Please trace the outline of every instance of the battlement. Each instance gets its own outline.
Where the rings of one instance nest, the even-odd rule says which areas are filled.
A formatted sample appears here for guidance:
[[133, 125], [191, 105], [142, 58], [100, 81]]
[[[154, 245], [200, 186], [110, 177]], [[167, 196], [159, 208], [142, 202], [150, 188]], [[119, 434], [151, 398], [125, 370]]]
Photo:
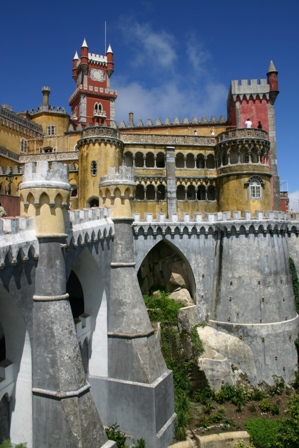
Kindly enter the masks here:
[[101, 64], [107, 64], [107, 57], [105, 56], [89, 52], [88, 54], [88, 58], [90, 62], [93, 62]]
[[25, 261], [29, 259], [29, 252], [31, 252], [34, 258], [38, 258], [39, 254], [39, 247], [34, 228], [34, 218], [30, 217], [17, 217], [15, 218], [4, 218], [0, 219], [0, 268], [4, 268], [6, 256], [8, 258], [10, 265], [16, 265], [18, 257], [20, 256], [21, 260]]
[[107, 185], [111, 183], [116, 184], [125, 184], [135, 182], [134, 179], [134, 169], [130, 167], [122, 166], [120, 166], [118, 172], [117, 172], [115, 167], [109, 167], [108, 170], [108, 175], [101, 177], [100, 182], [101, 185]]
[[114, 236], [114, 222], [109, 218], [110, 213], [109, 209], [102, 207], [93, 208], [69, 211], [69, 228], [67, 229], [68, 237], [68, 244], [75, 247], [84, 245], [93, 242], [103, 241], [106, 238], [110, 238]]
[[136, 126], [132, 120], [129, 121], [127, 126], [124, 120], [119, 125], [119, 129], [125, 128], [160, 127], [182, 126], [193, 125], [203, 125], [207, 124], [208, 125], [225, 124], [227, 121], [223, 114], [218, 120], [213, 114], [209, 121], [205, 115], [199, 120], [196, 116], [189, 120], [186, 116], [181, 122], [177, 116], [172, 122], [169, 118], [166, 118], [163, 123], [158, 117], [153, 124], [152, 119], [148, 119], [144, 125], [142, 119], [138, 119]]
[[231, 93], [234, 95], [249, 95], [247, 94], [255, 95], [268, 94], [270, 90], [270, 87], [267, 81], [267, 79], [259, 79], [261, 80], [254, 79], [248, 80], [242, 79], [240, 85], [238, 80], [233, 80], [231, 83]]
[[38, 186], [38, 184], [45, 184], [51, 187], [62, 187], [65, 189], [65, 184], [67, 184], [70, 190], [68, 175], [68, 166], [64, 164], [57, 162], [53, 162], [51, 166], [49, 165], [48, 161], [42, 161], [30, 162], [25, 164], [24, 168], [23, 181], [20, 187], [22, 189], [28, 188], [34, 186]]
[[247, 234], [252, 225], [256, 234], [261, 228], [265, 231], [294, 231], [299, 232], [299, 214], [290, 215], [286, 213], [278, 211], [256, 211], [255, 216], [249, 211], [236, 211], [232, 213], [228, 211], [226, 212], [210, 213], [206, 213], [204, 217], [199, 213], [194, 214], [194, 219], [190, 219], [190, 213], [183, 213], [183, 219], [179, 220], [177, 214], [173, 214], [170, 219], [166, 219], [166, 214], [158, 214], [156, 221], [151, 213], [145, 213], [145, 220], [140, 220], [140, 214], [135, 212], [133, 227], [135, 236], [141, 231], [147, 234], [150, 230], [154, 235], [159, 232], [163, 234], [168, 233], [174, 234], [177, 233], [182, 234], [186, 233], [190, 234], [194, 233], [199, 234], [203, 233], [208, 234], [225, 228], [230, 233], [234, 229], [238, 234], [242, 226]]

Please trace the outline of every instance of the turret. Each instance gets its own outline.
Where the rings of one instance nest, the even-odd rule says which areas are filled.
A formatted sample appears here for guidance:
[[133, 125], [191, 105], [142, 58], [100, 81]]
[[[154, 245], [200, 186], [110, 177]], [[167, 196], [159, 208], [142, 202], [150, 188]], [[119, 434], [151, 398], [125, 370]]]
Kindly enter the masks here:
[[77, 80], [77, 66], [79, 58], [77, 51], [76, 52], [73, 59], [73, 63], [72, 76], [75, 81]]
[[114, 57], [112, 49], [110, 45], [109, 45], [106, 53], [107, 61], [107, 74], [109, 79], [114, 71]]
[[85, 39], [84, 40], [81, 47], [81, 59], [80, 63], [82, 67], [82, 71], [86, 74], [87, 73], [88, 65], [88, 46]]
[[270, 100], [274, 103], [279, 92], [278, 87], [278, 72], [277, 72], [273, 62], [271, 59], [270, 64], [267, 74], [267, 78], [270, 89], [269, 96], [270, 94]]
[[42, 87], [43, 103], [43, 107], [44, 109], [48, 109], [49, 105], [49, 99], [50, 91], [50, 87], [46, 86], [44, 86]]

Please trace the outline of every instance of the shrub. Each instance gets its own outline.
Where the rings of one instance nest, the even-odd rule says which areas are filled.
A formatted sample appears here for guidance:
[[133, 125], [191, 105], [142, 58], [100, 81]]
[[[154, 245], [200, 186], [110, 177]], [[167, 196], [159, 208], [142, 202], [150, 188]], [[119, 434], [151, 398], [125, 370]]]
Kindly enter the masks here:
[[264, 413], [272, 411], [271, 410], [271, 403], [269, 399], [267, 398], [263, 398], [265, 399], [262, 399], [260, 403], [259, 404], [259, 405], [261, 412], [265, 412]]
[[185, 305], [180, 302], [176, 302], [169, 298], [169, 294], [163, 291], [159, 291], [159, 294], [153, 295], [145, 295], [143, 296], [149, 315], [151, 322], [160, 322], [177, 323], [177, 318], [178, 310]]
[[281, 426], [281, 422], [278, 420], [273, 420], [261, 418], [255, 419], [250, 419], [245, 422], [245, 427], [248, 432], [250, 436], [251, 441], [256, 448], [272, 448], [277, 446], [277, 436]]
[[182, 393], [178, 395], [177, 394], [175, 401], [175, 410], [177, 415], [177, 419], [175, 433], [175, 437], [178, 441], [182, 441], [186, 439], [186, 432], [190, 419], [190, 401], [187, 396], [187, 395]]
[[116, 423], [107, 428], [106, 429], [106, 434], [109, 440], [115, 441], [117, 445], [117, 448], [124, 448], [125, 446], [126, 438], [125, 433], [119, 430], [119, 425], [116, 424], [118, 423]]
[[282, 420], [282, 424], [279, 432], [277, 437], [280, 444], [277, 446], [283, 447], [294, 448], [298, 448], [299, 444], [299, 395], [293, 395], [288, 402], [288, 414], [290, 417]]

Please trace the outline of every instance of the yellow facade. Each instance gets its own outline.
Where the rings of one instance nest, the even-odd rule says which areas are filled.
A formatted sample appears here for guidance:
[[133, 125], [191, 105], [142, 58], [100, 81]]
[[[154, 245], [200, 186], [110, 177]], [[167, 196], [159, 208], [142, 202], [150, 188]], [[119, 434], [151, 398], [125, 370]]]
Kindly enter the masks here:
[[[117, 203], [117, 199], [110, 200], [106, 194], [104, 202], [100, 197], [99, 185], [102, 177], [108, 174], [109, 166], [118, 169], [122, 165], [134, 168], [134, 179], [136, 184], [135, 197], [130, 207], [131, 212], [140, 214], [142, 220], [147, 212], [155, 216], [165, 214], [167, 218], [174, 212], [181, 218], [188, 213], [192, 219], [196, 213], [213, 213], [224, 211], [248, 210], [253, 213], [257, 210], [269, 210], [273, 207], [270, 187], [271, 175], [269, 161], [269, 140], [266, 132], [251, 128], [244, 138], [244, 129], [238, 135], [238, 129], [234, 129], [233, 134], [224, 119], [200, 122], [181, 123], [177, 120], [172, 123], [142, 126], [116, 127], [101, 125], [75, 126], [66, 112], [59, 108], [50, 108], [47, 96], [42, 106], [35, 111], [21, 115], [22, 123], [29, 126], [17, 126], [19, 115], [10, 112], [11, 125], [4, 116], [0, 124], [0, 146], [15, 154], [15, 161], [8, 157], [4, 150], [0, 154], [0, 165], [3, 169], [2, 184], [6, 192], [10, 181], [10, 192], [17, 195], [21, 177], [20, 168], [24, 162], [37, 160], [60, 161], [69, 165], [69, 181], [71, 185], [70, 207], [74, 209], [100, 205], [103, 202], [113, 208]], [[15, 170], [15, 176], [5, 176], [7, 166]], [[27, 143], [25, 153], [20, 142], [26, 137]]]

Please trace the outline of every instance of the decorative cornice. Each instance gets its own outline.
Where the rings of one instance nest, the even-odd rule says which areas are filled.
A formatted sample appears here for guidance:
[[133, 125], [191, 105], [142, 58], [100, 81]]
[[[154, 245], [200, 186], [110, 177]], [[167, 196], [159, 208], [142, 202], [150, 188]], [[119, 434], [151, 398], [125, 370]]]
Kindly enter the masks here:
[[147, 134], [121, 133], [121, 137], [122, 141], [126, 144], [138, 144], [136, 145], [145, 144], [151, 144], [167, 146], [190, 146], [194, 147], [199, 146], [207, 146], [214, 147], [216, 143], [216, 137], [187, 136], [171, 135]]

